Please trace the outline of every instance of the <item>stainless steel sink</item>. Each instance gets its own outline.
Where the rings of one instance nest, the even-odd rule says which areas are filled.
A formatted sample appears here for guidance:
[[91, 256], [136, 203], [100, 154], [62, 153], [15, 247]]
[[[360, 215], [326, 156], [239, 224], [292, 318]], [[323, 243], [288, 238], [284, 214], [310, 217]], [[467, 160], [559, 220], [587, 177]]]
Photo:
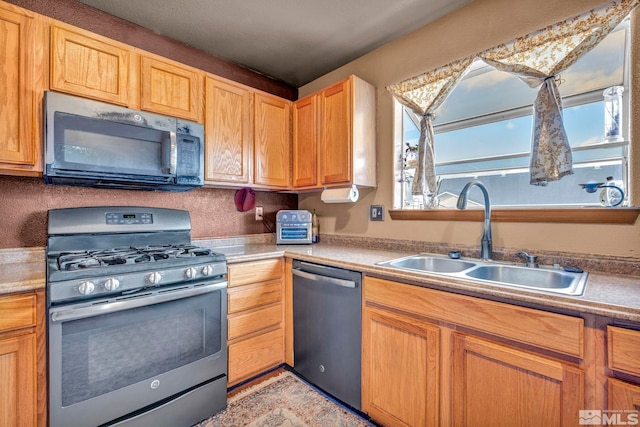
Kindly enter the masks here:
[[484, 281], [521, 287], [561, 293], [571, 295], [582, 295], [587, 277], [587, 273], [577, 273], [567, 272], [563, 270], [554, 270], [543, 268], [534, 268], [506, 265], [491, 264], [489, 265], [481, 265], [464, 273], [468, 277]]
[[475, 266], [475, 262], [453, 259], [424, 254], [410, 256], [377, 263], [377, 265], [424, 272], [439, 273], [454, 273], [463, 271]]
[[419, 254], [376, 263], [376, 265], [421, 273], [426, 273], [477, 281], [501, 286], [514, 287], [572, 295], [582, 295], [586, 285], [588, 274], [587, 272], [578, 273], [570, 272], [557, 268], [540, 267], [536, 268], [490, 261], [461, 259], [453, 259], [442, 256], [427, 254]]

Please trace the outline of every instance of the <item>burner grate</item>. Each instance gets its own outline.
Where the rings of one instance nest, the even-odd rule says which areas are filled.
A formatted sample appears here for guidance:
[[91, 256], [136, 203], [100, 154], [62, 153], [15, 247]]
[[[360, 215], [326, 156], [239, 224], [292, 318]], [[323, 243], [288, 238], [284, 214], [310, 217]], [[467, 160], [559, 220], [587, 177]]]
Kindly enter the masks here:
[[150, 262], [157, 262], [164, 261], [169, 262], [174, 259], [178, 259], [212, 255], [212, 250], [187, 244], [182, 244], [180, 245], [156, 245], [141, 247], [129, 247], [115, 248], [106, 250], [61, 252], [57, 257], [57, 265], [59, 270], [64, 271], [70, 271], [127, 264], [138, 264]]

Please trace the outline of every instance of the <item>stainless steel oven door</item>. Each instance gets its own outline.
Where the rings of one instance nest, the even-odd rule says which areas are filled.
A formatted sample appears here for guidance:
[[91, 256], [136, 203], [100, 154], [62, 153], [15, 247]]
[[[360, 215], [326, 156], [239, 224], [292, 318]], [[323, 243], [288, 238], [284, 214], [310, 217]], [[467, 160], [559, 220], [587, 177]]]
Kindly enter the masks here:
[[226, 347], [227, 329], [227, 281], [205, 282], [187, 286], [175, 286], [104, 301], [85, 302], [50, 308], [48, 316], [49, 385], [50, 427], [83, 427], [100, 425], [167, 400], [188, 390], [221, 377], [226, 385], [227, 359]]

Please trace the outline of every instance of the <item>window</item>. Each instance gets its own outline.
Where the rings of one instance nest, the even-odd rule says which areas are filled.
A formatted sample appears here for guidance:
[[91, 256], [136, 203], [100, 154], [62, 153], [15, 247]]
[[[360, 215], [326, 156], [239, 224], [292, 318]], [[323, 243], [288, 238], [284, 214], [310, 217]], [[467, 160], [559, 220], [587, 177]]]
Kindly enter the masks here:
[[[437, 112], [434, 120], [436, 171], [440, 181], [439, 191], [440, 207], [454, 208], [461, 188], [472, 178], [478, 178], [488, 187], [493, 206], [600, 206], [600, 190], [589, 194], [579, 185], [588, 182], [606, 182], [608, 177], [626, 192], [629, 184], [628, 170], [629, 64], [629, 23], [627, 18], [596, 47], [560, 75], [560, 91], [563, 98], [565, 127], [571, 144], [574, 174], [540, 187], [529, 185], [529, 160], [533, 102], [537, 92], [511, 74], [497, 70], [478, 59]], [[396, 187], [394, 204], [396, 209], [421, 209], [425, 207], [423, 197], [411, 195], [411, 183], [417, 159], [417, 144], [419, 136], [419, 119], [408, 109], [404, 107], [402, 145], [397, 145]], [[621, 125], [619, 135], [607, 136], [605, 126], [605, 101], [603, 92], [610, 87], [622, 87], [621, 112], [614, 122]], [[470, 201], [482, 202], [480, 192], [470, 192]]]

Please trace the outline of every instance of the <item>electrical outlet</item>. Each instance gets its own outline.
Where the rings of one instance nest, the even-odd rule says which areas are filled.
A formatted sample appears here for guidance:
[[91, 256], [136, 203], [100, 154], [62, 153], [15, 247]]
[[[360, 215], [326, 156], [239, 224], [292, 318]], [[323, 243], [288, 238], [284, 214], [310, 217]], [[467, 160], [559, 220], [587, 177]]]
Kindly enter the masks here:
[[371, 205], [370, 210], [370, 220], [373, 221], [383, 221], [384, 219], [384, 206], [382, 205]]
[[258, 221], [262, 221], [263, 219], [263, 207], [256, 207], [255, 210], [255, 220]]

